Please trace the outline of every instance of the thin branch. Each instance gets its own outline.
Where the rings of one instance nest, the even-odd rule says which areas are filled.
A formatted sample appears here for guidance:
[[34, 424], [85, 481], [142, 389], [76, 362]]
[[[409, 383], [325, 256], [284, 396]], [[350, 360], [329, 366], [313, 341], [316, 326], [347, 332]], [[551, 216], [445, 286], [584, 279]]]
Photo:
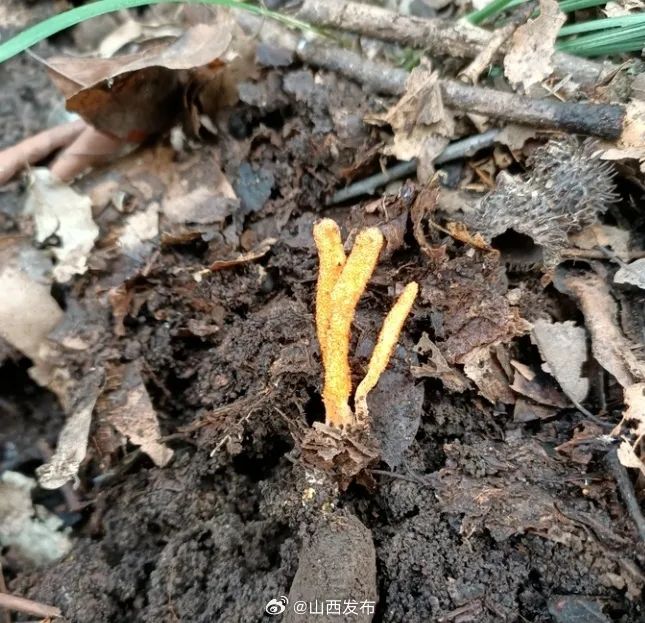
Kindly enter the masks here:
[[[413, 160], [398, 163], [390, 168], [382, 172], [363, 179], [340, 190], [331, 197], [327, 205], [334, 205], [364, 195], [374, 194], [377, 189], [394, 180], [400, 179], [416, 173], [417, 161]], [[434, 164], [438, 165], [472, 155], [481, 149], [492, 146], [499, 132], [496, 128], [449, 144], [438, 157], [434, 160]]]
[[641, 540], [645, 542], [645, 521], [630, 478], [625, 467], [620, 462], [616, 449], [612, 449], [605, 457], [608, 466], [617, 484], [626, 507], [636, 527]]
[[[581, 102], [563, 102], [544, 99], [537, 99], [487, 88], [468, 86], [453, 80], [439, 80], [444, 103], [448, 107], [470, 113], [476, 113], [538, 128], [565, 131], [614, 139], [622, 134], [625, 109], [622, 105], [596, 104]], [[376, 91], [399, 96], [404, 92], [408, 75], [405, 70], [394, 68], [386, 64], [366, 59], [355, 52], [338, 47], [316, 42], [299, 44], [296, 51], [303, 61], [315, 66], [338, 72]]]
[[[407, 16], [389, 10], [363, 3], [341, 0], [304, 0], [302, 7], [297, 13], [297, 17], [313, 25], [350, 31], [364, 35], [426, 50], [433, 54], [474, 59], [493, 37], [493, 33], [464, 22], [434, 18], [430, 19]], [[570, 75], [581, 86], [595, 86], [604, 72], [616, 67], [609, 63], [602, 64], [563, 53], [556, 53], [553, 57], [554, 72], [562, 77]]]
[[[613, 139], [622, 134], [625, 108], [620, 105], [565, 102], [531, 98], [495, 90], [464, 85], [456, 81], [443, 80], [439, 82], [444, 102], [448, 107], [470, 113], [476, 113], [538, 128], [565, 131]], [[392, 95], [400, 95], [405, 91], [408, 74], [405, 70], [379, 62], [369, 60], [350, 50], [317, 41], [300, 40], [275, 24], [262, 26], [259, 20], [248, 14], [238, 18], [240, 24], [255, 32], [259, 32], [263, 41], [279, 45], [297, 54], [302, 61], [313, 66], [337, 72], [375, 91]]]

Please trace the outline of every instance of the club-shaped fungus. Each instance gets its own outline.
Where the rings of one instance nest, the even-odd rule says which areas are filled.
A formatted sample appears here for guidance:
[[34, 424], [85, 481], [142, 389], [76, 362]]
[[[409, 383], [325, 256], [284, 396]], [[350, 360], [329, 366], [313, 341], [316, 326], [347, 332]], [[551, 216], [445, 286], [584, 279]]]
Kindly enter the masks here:
[[319, 257], [319, 272], [316, 296], [316, 327], [321, 351], [324, 373], [323, 399], [327, 424], [347, 429], [355, 424], [363, 427], [367, 420], [367, 395], [376, 385], [386, 367], [398, 341], [400, 333], [418, 292], [418, 284], [413, 282], [407, 285], [385, 319], [364, 378], [358, 386], [355, 395], [355, 415], [349, 404], [352, 388], [349, 352], [351, 327], [357, 304], [375, 268], [384, 240], [383, 235], [378, 228], [373, 227], [362, 230], [356, 237], [351, 253], [346, 257], [344, 252], [339, 228], [334, 220], [323, 219], [314, 225], [314, 237]]

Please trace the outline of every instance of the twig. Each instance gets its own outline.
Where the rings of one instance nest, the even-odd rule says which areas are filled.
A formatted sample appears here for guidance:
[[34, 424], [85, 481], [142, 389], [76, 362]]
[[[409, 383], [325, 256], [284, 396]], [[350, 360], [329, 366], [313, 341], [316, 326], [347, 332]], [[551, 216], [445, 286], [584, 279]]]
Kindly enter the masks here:
[[617, 484], [626, 507], [631, 517], [635, 524], [641, 540], [645, 542], [645, 518], [642, 513], [639, 503], [636, 497], [632, 483], [625, 467], [621, 464], [617, 454], [617, 450], [615, 448], [606, 454], [606, 462]]
[[[562, 251], [561, 253], [562, 257], [574, 259], [614, 260], [614, 257], [608, 257], [606, 250], [598, 249], [580, 249], [570, 248]], [[645, 258], [645, 250], [636, 250], [629, 253], [626, 259], [628, 262], [637, 259]]]
[[59, 608], [40, 603], [29, 599], [4, 593], [0, 593], [0, 608], [4, 608], [10, 610], [26, 614], [44, 618], [54, 618], [61, 617], [62, 613]]
[[[334, 28], [353, 32], [426, 50], [434, 54], [466, 58], [474, 58], [494, 37], [493, 33], [464, 22], [440, 19], [427, 19], [402, 15], [393, 11], [362, 3], [342, 0], [305, 0], [297, 14], [298, 18], [317, 26]], [[554, 53], [553, 60], [555, 73], [561, 76], [571, 75], [574, 81], [583, 86], [596, 86], [603, 72], [612, 70], [614, 66], [610, 64], [602, 64], [562, 53]]]
[[20, 142], [0, 152], [0, 185], [7, 183], [23, 168], [28, 165], [37, 163], [47, 157], [55, 151], [72, 143], [86, 127], [86, 123], [82, 119], [56, 126], [43, 131]]
[[499, 50], [499, 49], [512, 34], [517, 27], [514, 23], [510, 23], [495, 31], [493, 36], [483, 49], [481, 50], [469, 65], [459, 73], [459, 77], [467, 83], [475, 85], [481, 75], [492, 62]]
[[[619, 137], [623, 129], [624, 106], [615, 105], [539, 100], [491, 89], [468, 86], [455, 81], [444, 80], [439, 82], [444, 102], [448, 107], [466, 112], [481, 114], [539, 128], [572, 132], [612, 139]], [[369, 60], [350, 50], [316, 41], [306, 42], [283, 33], [284, 29], [272, 24], [269, 28], [262, 28], [260, 35], [264, 40], [276, 43], [295, 52], [302, 61], [314, 66], [338, 72], [378, 92], [394, 95], [399, 95], [404, 92], [408, 74], [405, 70], [392, 67], [384, 63]], [[256, 29], [262, 24], [248, 14], [239, 22]]]
[[536, 99], [486, 88], [467, 86], [455, 81], [439, 81], [444, 102], [449, 107], [468, 112], [481, 114], [539, 128], [560, 130], [612, 139], [618, 138], [622, 134], [625, 111], [622, 105], [594, 104], [582, 102], [563, 102], [544, 99]]
[[[391, 181], [411, 175], [416, 172], [417, 164], [416, 160], [397, 163], [392, 167], [380, 173], [373, 175], [348, 186], [334, 194], [326, 205], [334, 205], [367, 194], [373, 194], [377, 189]], [[500, 132], [496, 128], [449, 144], [438, 157], [434, 160], [434, 164], [441, 164], [472, 155], [481, 149], [491, 146]]]
[[489, 41], [477, 54], [473, 61], [463, 70], [459, 74], [460, 79], [467, 83], [475, 85], [478, 81], [479, 77], [494, 60], [498, 54], [500, 49], [514, 32], [520, 24], [524, 23], [535, 8], [535, 2], [528, 2], [513, 13], [509, 22], [504, 26], [493, 31], [492, 35]]
[[327, 205], [335, 205], [360, 196], [374, 194], [377, 188], [385, 185], [391, 181], [403, 178], [416, 173], [417, 167], [417, 161], [415, 160], [400, 162], [393, 166], [377, 174], [370, 176], [348, 186], [338, 191], [327, 201]]

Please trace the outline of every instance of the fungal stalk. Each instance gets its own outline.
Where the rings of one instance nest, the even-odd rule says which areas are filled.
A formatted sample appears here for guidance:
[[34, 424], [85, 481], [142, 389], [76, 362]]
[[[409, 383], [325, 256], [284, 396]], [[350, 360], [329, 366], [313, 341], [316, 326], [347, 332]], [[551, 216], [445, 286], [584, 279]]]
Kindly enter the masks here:
[[358, 233], [351, 253], [346, 258], [338, 225], [332, 219], [323, 219], [315, 224], [313, 233], [319, 257], [319, 272], [316, 295], [316, 325], [324, 372], [323, 398], [327, 424], [342, 428], [348, 428], [355, 424], [364, 427], [368, 416], [367, 395], [376, 385], [381, 375], [387, 366], [418, 292], [418, 283], [409, 283], [386, 317], [370, 360], [365, 377], [358, 386], [355, 395], [355, 415], [349, 404], [352, 388], [349, 354], [351, 327], [357, 305], [375, 268], [384, 241], [383, 234], [375, 227], [365, 229]]

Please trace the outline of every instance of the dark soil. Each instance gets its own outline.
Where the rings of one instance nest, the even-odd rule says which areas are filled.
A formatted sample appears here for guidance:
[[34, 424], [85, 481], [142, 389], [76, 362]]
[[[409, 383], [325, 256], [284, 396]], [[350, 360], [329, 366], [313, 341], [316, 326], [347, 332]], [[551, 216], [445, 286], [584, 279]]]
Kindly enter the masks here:
[[[243, 213], [213, 232], [208, 241], [189, 236], [163, 245], [145, 273], [115, 256], [107, 243], [96, 248], [89, 273], [56, 295], [76, 315], [75, 334], [88, 339], [90, 348], [65, 360], [74, 377], [81, 378], [93, 367], [137, 361], [175, 458], [162, 470], [131, 446], [116, 450], [105, 441], [105, 424], [97, 415], [77, 494], [81, 506], [65, 514], [76, 538], [71, 554], [47, 568], [29, 569], [9, 557], [2, 560], [10, 591], [61, 607], [68, 622], [250, 622], [270, 619], [264, 606], [274, 598], [375, 600], [377, 622], [553, 622], [553, 599], [574, 594], [601, 605], [607, 621], [630, 623], [645, 621], [639, 596], [641, 578], [634, 568], [645, 559], [642, 547], [598, 451], [585, 466], [553, 450], [572, 437], [583, 416], [565, 408], [555, 419], [523, 425], [470, 390], [460, 394], [447, 391], [437, 379], [414, 379], [408, 374], [414, 346], [425, 331], [433, 336], [453, 361], [476, 345], [504, 337], [508, 291], [522, 281], [524, 318], [546, 317], [561, 299], [542, 290], [538, 275], [509, 276], [504, 266], [445, 238], [449, 259], [440, 270], [420, 252], [405, 216], [400, 243], [378, 269], [353, 325], [358, 377], [397, 285], [417, 278], [425, 291], [407, 324], [388, 391], [371, 400], [376, 412], [388, 396], [409, 396], [405, 412], [423, 414], [411, 427], [413, 442], [388, 450], [398, 470], [388, 476], [386, 463], [377, 465], [372, 488], [354, 483], [341, 493], [331, 477], [303, 466], [297, 442], [313, 422], [323, 420], [320, 355], [314, 331], [313, 302], [317, 263], [310, 225], [321, 214], [324, 196], [380, 137], [361, 123], [362, 114], [374, 104], [358, 87], [330, 74], [296, 67], [266, 70], [242, 91], [243, 100], [221, 120], [219, 137], [175, 157], [166, 140], [84, 179], [80, 187], [89, 190], [110, 179], [128, 191], [130, 213], [165, 194], [172, 169], [187, 161], [184, 175], [191, 179], [216, 158], [232, 184], [249, 189], [241, 175], [260, 171], [258, 183], [247, 192]], [[32, 474], [43, 461], [42, 444], [53, 448], [64, 417], [53, 396], [32, 383], [26, 372], [29, 362], [4, 350], [0, 369], [1, 467]], [[0, 121], [6, 145], [42, 126], [53, 93], [35, 61], [25, 58], [1, 67]], [[194, 272], [269, 237], [278, 239], [262, 259], [195, 279]], [[136, 295], [118, 336], [106, 292], [127, 280]], [[22, 190], [16, 186], [1, 195], [4, 233], [11, 233]], [[345, 225], [373, 218], [360, 210], [344, 207], [326, 212]], [[108, 207], [98, 218], [104, 236], [123, 216]], [[370, 620], [350, 616], [325, 619], [290, 613], [292, 621]], [[531, 347], [520, 340], [515, 346], [528, 359]], [[48, 504], [60, 512], [65, 505], [58, 498]]]

